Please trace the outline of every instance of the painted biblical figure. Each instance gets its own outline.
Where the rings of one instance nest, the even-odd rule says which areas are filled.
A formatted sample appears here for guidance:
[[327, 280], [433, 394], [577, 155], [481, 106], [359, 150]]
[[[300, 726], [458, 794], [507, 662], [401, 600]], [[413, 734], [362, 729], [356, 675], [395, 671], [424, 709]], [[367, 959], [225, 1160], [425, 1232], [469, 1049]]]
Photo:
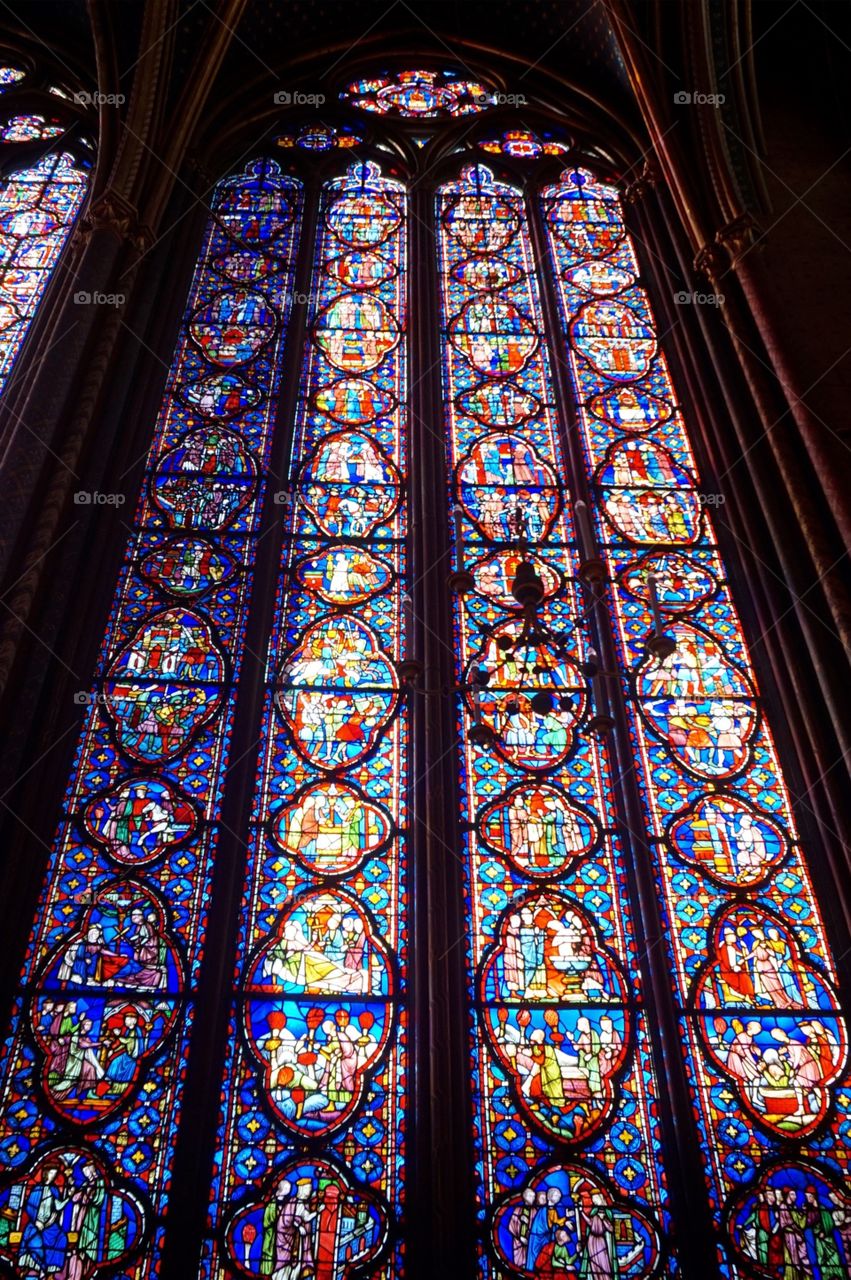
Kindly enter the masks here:
[[375, 854], [388, 840], [391, 829], [390, 819], [382, 807], [367, 800], [350, 786], [330, 781], [309, 787], [298, 800], [284, 806], [275, 817], [273, 827], [275, 838], [283, 849], [297, 858], [310, 869], [323, 874], [342, 875], [352, 870], [366, 857]]
[[539, 1170], [527, 1184], [504, 1200], [493, 1215], [492, 1240], [498, 1259], [512, 1274], [535, 1280], [636, 1280], [649, 1280], [656, 1272], [660, 1251], [659, 1233], [650, 1216], [615, 1196], [593, 1171], [579, 1165], [559, 1164]]
[[347, 1280], [371, 1262], [381, 1249], [387, 1233], [387, 1218], [377, 1200], [329, 1162], [305, 1158], [289, 1161], [275, 1179], [261, 1201], [251, 1201], [236, 1212], [227, 1226], [226, 1247], [239, 1273], [257, 1280]]
[[707, 1054], [734, 1083], [745, 1108], [767, 1128], [780, 1135], [802, 1136], [813, 1131], [824, 1118], [831, 1103], [831, 1087], [845, 1071], [848, 1055], [847, 1030], [836, 995], [827, 979], [804, 954], [798, 937], [780, 918], [758, 907], [735, 906], [722, 912], [713, 929], [711, 958], [695, 985], [693, 999], [701, 1014], [696, 1018], [698, 1032]]
[[336, 615], [308, 629], [297, 648], [287, 657], [280, 670], [277, 704], [297, 746], [310, 762], [330, 770], [351, 763], [372, 751], [384, 726], [392, 715], [398, 700], [398, 677], [390, 660], [384, 655], [372, 630], [354, 617]]
[[264, 1088], [270, 1105], [290, 1127], [302, 1133], [315, 1133], [338, 1127], [355, 1111], [364, 1091], [367, 1072], [378, 1065], [391, 1031], [391, 975], [387, 951], [376, 935], [372, 923], [354, 899], [340, 893], [314, 893], [297, 900], [282, 916], [274, 937], [258, 951], [247, 976], [244, 1009], [245, 1033], [252, 1051], [262, 1067]]
[[142, 1206], [128, 1190], [115, 1188], [99, 1158], [83, 1148], [59, 1147], [41, 1156], [28, 1172], [16, 1171], [0, 1188], [0, 1256], [14, 1268], [14, 1274], [29, 1280], [87, 1280], [128, 1260], [140, 1245], [145, 1226]]
[[851, 1273], [851, 1200], [824, 1171], [809, 1164], [784, 1162], [772, 1166], [737, 1199], [728, 1221], [728, 1231], [736, 1252], [764, 1280], [840, 1280]]
[[512, 792], [486, 808], [480, 820], [481, 837], [497, 852], [509, 858], [522, 873], [536, 879], [545, 879], [565, 874], [574, 859], [590, 852], [598, 837], [596, 820], [572, 803], [560, 789], [544, 783], [528, 783], [515, 788]]

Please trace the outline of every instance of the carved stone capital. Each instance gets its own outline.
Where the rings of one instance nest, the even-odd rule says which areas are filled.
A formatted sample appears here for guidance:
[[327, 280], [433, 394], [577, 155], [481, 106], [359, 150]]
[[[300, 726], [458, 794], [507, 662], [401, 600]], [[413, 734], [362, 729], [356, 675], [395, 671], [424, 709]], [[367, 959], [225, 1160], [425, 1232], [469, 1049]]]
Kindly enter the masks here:
[[654, 161], [650, 159], [645, 159], [641, 173], [624, 187], [622, 192], [624, 200], [628, 203], [633, 204], [646, 197], [653, 188], [658, 184], [660, 176], [658, 168]]
[[91, 204], [81, 224], [81, 232], [86, 238], [96, 231], [107, 230], [123, 242], [131, 239], [141, 234], [136, 209], [122, 196], [116, 191], [111, 189], [106, 191]]
[[756, 219], [749, 213], [744, 213], [723, 226], [716, 234], [715, 239], [716, 243], [726, 249], [731, 262], [734, 267], [741, 257], [756, 244], [762, 234], [762, 229]]
[[718, 243], [710, 242], [705, 244], [699, 249], [694, 258], [694, 271], [710, 281], [716, 280], [720, 274], [729, 267], [729, 259], [723, 248]]

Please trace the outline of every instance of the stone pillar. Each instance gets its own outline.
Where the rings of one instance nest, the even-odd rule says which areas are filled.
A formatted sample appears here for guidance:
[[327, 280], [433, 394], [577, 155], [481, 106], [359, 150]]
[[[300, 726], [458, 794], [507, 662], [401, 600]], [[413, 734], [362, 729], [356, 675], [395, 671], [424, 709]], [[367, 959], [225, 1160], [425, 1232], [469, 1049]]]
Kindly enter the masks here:
[[[0, 694], [4, 687], [59, 528], [61, 516], [72, 494], [79, 488], [78, 466], [136, 273], [133, 263], [146, 241], [127, 202], [109, 192], [94, 205], [79, 228], [78, 268], [53, 323], [54, 337], [34, 371], [25, 395], [6, 417], [7, 446], [0, 465], [4, 502], [0, 511], [0, 567], [4, 580], [3, 600], [6, 617], [0, 620]], [[116, 305], [74, 303], [75, 292], [115, 296]]]

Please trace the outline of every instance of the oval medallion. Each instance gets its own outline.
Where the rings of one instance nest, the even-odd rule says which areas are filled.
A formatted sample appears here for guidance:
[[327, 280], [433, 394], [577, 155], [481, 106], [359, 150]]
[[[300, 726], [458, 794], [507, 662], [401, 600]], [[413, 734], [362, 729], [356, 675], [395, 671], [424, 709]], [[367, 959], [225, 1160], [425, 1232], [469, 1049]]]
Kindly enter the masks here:
[[675, 410], [671, 403], [637, 386], [620, 386], [595, 395], [589, 400], [588, 409], [593, 415], [616, 429], [641, 434], [667, 422]]
[[661, 1243], [659, 1230], [645, 1206], [641, 1212], [630, 1202], [612, 1193], [610, 1182], [583, 1164], [560, 1163], [539, 1168], [521, 1187], [499, 1203], [493, 1213], [491, 1236], [497, 1257], [510, 1275], [532, 1280], [626, 1280], [649, 1280], [659, 1274]]
[[153, 615], [143, 622], [109, 666], [104, 683], [103, 699], [122, 750], [136, 760], [159, 763], [183, 753], [193, 735], [216, 715], [223, 702], [224, 659], [208, 623], [191, 611], [175, 608]]
[[129, 1264], [146, 1237], [148, 1229], [143, 1205], [127, 1184], [86, 1145], [42, 1147], [33, 1164], [9, 1170], [0, 1189], [0, 1219], [4, 1225], [0, 1238], [0, 1257], [10, 1264], [16, 1276], [42, 1280], [53, 1280], [60, 1276], [88, 1280]]
[[228, 419], [256, 407], [263, 397], [259, 389], [248, 384], [235, 373], [213, 374], [196, 382], [179, 387], [177, 392], [188, 407], [206, 419]]
[[626, 591], [635, 598], [649, 604], [647, 581], [648, 575], [653, 574], [656, 584], [656, 592], [660, 608], [665, 613], [676, 614], [691, 611], [707, 601], [717, 589], [718, 583], [712, 572], [700, 562], [675, 552], [643, 556], [640, 560], [631, 562], [620, 571], [619, 580]]
[[323, 309], [316, 318], [313, 334], [316, 344], [331, 364], [342, 372], [357, 374], [376, 368], [398, 343], [400, 336], [399, 327], [392, 313], [380, 299], [368, 295], [349, 293], [340, 296]]
[[[851, 1274], [851, 1200], [847, 1182], [843, 1183], [832, 1173], [810, 1162], [785, 1159], [766, 1163], [758, 1173], [758, 1177], [739, 1190], [724, 1212], [726, 1231], [737, 1257], [748, 1271], [764, 1280], [788, 1280], [793, 1266], [808, 1280], [836, 1280]], [[788, 1262], [790, 1244], [801, 1264]], [[813, 1245], [813, 1252], [808, 1249], [809, 1240]]]
[[550, 531], [560, 508], [560, 495], [554, 470], [539, 457], [531, 445], [522, 436], [495, 433], [480, 438], [461, 462], [456, 473], [461, 503], [481, 532], [490, 540], [512, 542], [517, 538], [518, 511], [522, 517], [527, 537], [534, 543], [542, 541]]
[[165, 515], [173, 528], [218, 530], [229, 526], [249, 503], [254, 493], [257, 469], [254, 457], [239, 436], [223, 428], [210, 426], [190, 433], [163, 457], [152, 479], [152, 497], [155, 504]]
[[479, 819], [482, 838], [491, 849], [509, 859], [523, 874], [538, 879], [545, 879], [565, 874], [573, 860], [588, 854], [600, 838], [595, 818], [571, 802], [561, 789], [542, 783], [528, 783], [520, 786], [486, 808]]
[[252, 359], [273, 335], [276, 327], [276, 316], [263, 294], [242, 290], [221, 292], [194, 313], [189, 325], [189, 333], [204, 357], [212, 363], [228, 367], [243, 364]]
[[503, 916], [495, 944], [483, 963], [481, 985], [486, 1006], [482, 1015], [489, 1048], [512, 1083], [520, 1110], [540, 1129], [562, 1141], [580, 1141], [599, 1129], [609, 1117], [616, 1101], [614, 1080], [625, 1064], [632, 1035], [630, 1015], [624, 1006], [628, 988], [615, 958], [602, 943], [591, 920], [571, 900], [554, 893], [541, 893], [513, 902]]
[[575, 663], [556, 654], [548, 643], [521, 641], [522, 622], [513, 620], [496, 626], [471, 664], [488, 673], [488, 682], [476, 700], [472, 691], [466, 694], [471, 715], [478, 713], [494, 733], [497, 748], [511, 763], [527, 769], [549, 769], [562, 761], [571, 753], [576, 726], [584, 712], [587, 700], [586, 681]]
[[288, 267], [287, 261], [267, 253], [260, 254], [253, 249], [244, 249], [214, 258], [211, 265], [214, 269], [235, 283], [245, 285], [262, 284], [265, 280]]
[[250, 965], [246, 980], [243, 1016], [246, 1039], [261, 1068], [265, 1097], [285, 1126], [301, 1135], [329, 1134], [347, 1121], [358, 1107], [370, 1072], [378, 1065], [390, 1036], [392, 979], [388, 955], [369, 918], [354, 898], [335, 890], [305, 895], [286, 908], [271, 939], [260, 947]]
[[548, 211], [547, 220], [555, 235], [568, 245], [577, 259], [600, 258], [609, 255], [626, 236], [618, 204], [613, 201], [576, 199], [575, 195], [567, 193], [556, 198]]
[[779, 824], [741, 797], [723, 793], [715, 793], [701, 797], [672, 823], [667, 833], [668, 843], [680, 859], [725, 887], [749, 890], [764, 880], [782, 861], [787, 851], [787, 839]]
[[319, 388], [313, 395], [313, 401], [316, 408], [339, 423], [348, 426], [362, 426], [391, 411], [396, 405], [395, 397], [389, 392], [380, 388], [369, 380], [358, 378], [343, 378]]
[[524, 367], [529, 357], [537, 348], [538, 338], [531, 320], [512, 303], [502, 302], [488, 295], [469, 302], [451, 322], [449, 327], [452, 343], [467, 359], [479, 373], [497, 378], [513, 376]]
[[42, 1083], [55, 1110], [82, 1125], [104, 1119], [122, 1106], [139, 1081], [147, 1059], [157, 1052], [177, 1021], [184, 976], [178, 952], [169, 930], [164, 906], [153, 892], [136, 885], [113, 885], [101, 890], [82, 916], [78, 927], [47, 960], [37, 978], [37, 992], [30, 1004], [30, 1024], [43, 1058]]
[[211, 543], [199, 538], [177, 538], [168, 541], [147, 555], [140, 564], [140, 571], [143, 577], [160, 589], [179, 598], [193, 598], [227, 580], [234, 573], [235, 565], [233, 559], [225, 553], [217, 550]]
[[368, 551], [356, 546], [336, 545], [300, 561], [296, 568], [297, 578], [304, 588], [332, 604], [342, 606], [358, 605], [386, 588], [392, 577], [391, 567]]
[[371, 438], [360, 432], [340, 432], [325, 437], [302, 474], [302, 503], [323, 533], [332, 537], [364, 537], [390, 518], [399, 501], [400, 482], [397, 470]]
[[490, 194], [481, 196], [463, 195], [458, 197], [443, 216], [444, 224], [449, 234], [469, 252], [480, 254], [491, 254], [505, 248], [514, 238], [520, 226], [520, 220], [517, 210], [507, 203]]
[[494, 255], [485, 257], [472, 258], [457, 264], [450, 270], [452, 279], [477, 292], [490, 291], [497, 291], [519, 281], [523, 274], [519, 268], [502, 257]]
[[750, 745], [759, 721], [754, 692], [747, 678], [731, 662], [722, 645], [711, 636], [684, 623], [675, 623], [668, 630], [676, 644], [676, 652], [662, 661], [648, 653], [637, 668], [636, 688], [642, 715], [684, 768], [696, 776], [713, 779], [729, 777], [741, 771], [750, 760]]
[[485, 383], [458, 396], [457, 403], [460, 410], [488, 426], [496, 428], [507, 428], [521, 424], [542, 410], [541, 401], [533, 394], [522, 389], [513, 382], [501, 381]]
[[382, 807], [370, 802], [351, 787], [338, 782], [328, 781], [311, 786], [296, 799], [283, 807], [274, 817], [272, 830], [277, 844], [313, 872], [324, 875], [346, 875], [366, 858], [374, 855], [386, 845], [391, 833], [391, 820]]
[[594, 370], [602, 376], [618, 382], [631, 382], [643, 377], [648, 371], [657, 349], [656, 339], [651, 327], [639, 317], [635, 311], [624, 304], [613, 301], [595, 301], [585, 305], [570, 325], [571, 339], [576, 350], [587, 359]]
[[389, 261], [377, 253], [356, 249], [332, 259], [327, 265], [326, 271], [330, 277], [337, 280], [342, 287], [347, 290], [373, 289], [395, 277], [397, 270], [393, 262]]
[[610, 262], [592, 259], [565, 270], [563, 274], [565, 281], [570, 285], [584, 292], [600, 297], [606, 297], [614, 295], [636, 283], [632, 273]]
[[777, 916], [756, 906], [738, 905], [722, 911], [713, 928], [709, 963], [694, 986], [694, 1006], [703, 1012], [694, 1018], [705, 1053], [733, 1084], [746, 1111], [774, 1135], [801, 1138], [817, 1129], [831, 1104], [831, 1088], [844, 1073], [848, 1055], [847, 1029], [836, 996], [821, 973], [809, 962], [794, 931]]
[[387, 1235], [387, 1215], [379, 1200], [359, 1181], [353, 1182], [340, 1168], [326, 1160], [301, 1155], [276, 1167], [276, 1173], [259, 1198], [251, 1198], [232, 1211], [225, 1232], [225, 1246], [236, 1271], [252, 1280], [293, 1280], [291, 1239], [295, 1238], [300, 1256], [319, 1260], [313, 1274], [317, 1280], [347, 1280], [354, 1275], [352, 1260], [357, 1260], [357, 1269], [362, 1275], [384, 1247]]
[[231, 238], [254, 249], [262, 245], [267, 248], [282, 236], [293, 218], [297, 207], [297, 197], [294, 192], [285, 190], [266, 178], [260, 178], [263, 185], [263, 209], [246, 212], [244, 207], [245, 189], [241, 183], [233, 188], [223, 187], [220, 201], [214, 211], [214, 215]]
[[499, 608], [516, 610], [520, 607], [512, 592], [512, 585], [521, 560], [531, 563], [543, 586], [544, 599], [550, 599], [558, 593], [562, 585], [561, 576], [553, 566], [539, 556], [527, 552], [524, 557], [517, 550], [506, 550], [493, 553], [471, 565], [476, 590], [494, 602]]
[[401, 217], [393, 202], [385, 196], [370, 191], [363, 194], [347, 195], [335, 201], [328, 210], [326, 218], [329, 228], [343, 244], [360, 249], [368, 249], [383, 243], [399, 226]]
[[675, 462], [667, 450], [643, 438], [628, 438], [610, 448], [607, 461], [598, 473], [597, 482], [601, 488], [604, 510], [617, 531], [629, 540], [640, 544], [671, 543], [692, 544], [699, 538], [701, 526], [701, 505], [689, 474]]
[[194, 808], [172, 784], [162, 779], [141, 776], [125, 779], [86, 805], [83, 821], [87, 834], [104, 848], [110, 858], [119, 863], [130, 866], [145, 865], [154, 861], [194, 834], [198, 819]]

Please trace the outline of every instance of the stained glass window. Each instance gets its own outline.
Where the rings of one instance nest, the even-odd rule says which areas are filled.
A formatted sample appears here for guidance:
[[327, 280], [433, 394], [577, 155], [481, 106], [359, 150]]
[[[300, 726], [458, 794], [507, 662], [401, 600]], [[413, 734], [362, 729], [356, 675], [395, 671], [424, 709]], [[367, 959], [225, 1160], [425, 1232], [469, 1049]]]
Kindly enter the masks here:
[[25, 72], [18, 68], [7, 66], [0, 66], [0, 92], [1, 92], [24, 79]]
[[403, 657], [407, 455], [406, 202], [403, 187], [366, 162], [324, 185], [312, 293], [315, 303], [306, 347], [292, 463], [283, 560], [269, 654], [261, 758], [242, 928], [232, 1051], [227, 1064], [211, 1216], [224, 1238], [224, 1258], [211, 1241], [203, 1265], [204, 1276], [311, 1274], [311, 1267], [334, 1280], [370, 1263], [370, 1275], [399, 1275], [399, 1239], [391, 1224], [401, 1211], [405, 1125], [405, 1025], [407, 725], [397, 666]]
[[480, 112], [492, 105], [492, 91], [476, 81], [462, 78], [452, 71], [405, 70], [372, 78], [353, 81], [340, 95], [342, 100], [362, 110], [383, 115], [395, 115], [405, 118], [418, 119], [442, 117], [453, 118]]
[[[47, 156], [35, 165], [12, 172], [0, 182], [0, 392], [3, 387], [85, 196], [87, 185], [86, 165], [67, 152], [59, 151]], [[62, 127], [37, 115], [11, 117], [0, 130], [3, 141], [14, 142], [53, 136], [63, 132]]]
[[11, 116], [6, 123], [0, 127], [0, 140], [8, 142], [27, 141], [60, 136], [65, 130], [63, 125], [57, 120], [47, 121], [43, 116], [35, 114]]
[[478, 144], [483, 150], [491, 154], [503, 154], [513, 158], [528, 159], [538, 159], [544, 156], [566, 154], [569, 150], [568, 144], [558, 138], [550, 131], [534, 132], [530, 130], [518, 128], [507, 130], [497, 137], [480, 140]]
[[[0, 1257], [22, 1277], [90, 1277], [106, 1269], [137, 1280], [157, 1273], [195, 990], [205, 944], [206, 910], [230, 737], [258, 524], [301, 209], [300, 187], [267, 160], [219, 184], [152, 448], [142, 493], [94, 683], [77, 698], [86, 705], [84, 726], [32, 937], [0, 1079], [0, 1151], [6, 1175], [0, 1185]], [[45, 161], [47, 194], [65, 158]]]
[[[681, 1134], [692, 1131], [719, 1252], [710, 1265], [729, 1280], [840, 1280], [851, 1273], [849, 1044], [836, 975], [712, 522], [713, 494], [702, 487], [616, 190], [581, 168], [529, 196], [487, 166], [566, 154], [562, 126], [507, 129], [465, 144], [475, 159], [437, 189], [424, 231], [436, 231], [438, 290], [407, 299], [435, 264], [409, 266], [409, 198], [399, 159], [453, 120], [494, 106], [498, 94], [457, 71], [401, 69], [349, 82], [334, 125], [315, 119], [273, 136], [273, 153], [217, 185], [118, 585], [84, 719], [0, 1070], [0, 1258], [22, 1280], [153, 1280], [163, 1258], [179, 1122], [203, 965], [223, 947], [236, 966], [214, 994], [230, 1024], [200, 1110], [216, 1126], [211, 1184], [174, 1194], [208, 1204], [197, 1275], [203, 1280], [404, 1280], [414, 1186], [430, 1179], [429, 1154], [409, 1151], [409, 1122], [441, 1045], [412, 1041], [411, 996], [430, 964], [464, 979], [467, 1049], [449, 1067], [472, 1097], [471, 1130], [454, 1136], [474, 1175], [468, 1202], [481, 1280], [672, 1280], [692, 1264]], [[6, 375], [86, 190], [86, 170], [61, 148], [0, 185], [0, 380]], [[413, 823], [428, 823], [411, 765], [416, 750], [425, 770], [457, 750], [459, 777], [443, 799], [460, 833], [446, 877], [464, 897], [463, 945], [438, 957], [410, 899]], [[407, 552], [425, 515], [450, 531], [452, 618], [427, 681], [411, 659], [433, 618], [415, 617]], [[243, 803], [245, 862], [228, 869], [235, 938], [210, 904], [225, 795]], [[436, 742], [411, 713], [417, 698], [450, 700], [458, 741]], [[4, 116], [3, 142], [49, 139], [63, 126], [47, 112]], [[385, 117], [373, 154], [394, 153], [389, 171], [345, 151], [367, 143], [351, 107]], [[442, 378], [443, 406], [410, 449], [407, 404], [434, 404], [418, 386]], [[258, 753], [252, 787], [232, 780], [235, 735]], [[323, 152], [324, 180], [307, 208], [301, 180]], [[648, 896], [662, 913], [664, 946], [647, 945]], [[263, 687], [262, 709], [235, 698], [238, 680]], [[440, 367], [415, 358], [439, 336]], [[287, 479], [271, 481], [269, 466], [286, 452]], [[289, 330], [293, 299], [307, 300], [303, 322]], [[0, 67], [0, 90], [24, 74]]]
[[276, 137], [276, 145], [285, 148], [297, 147], [309, 151], [325, 151], [337, 148], [349, 148], [357, 145], [363, 141], [363, 137], [348, 125], [333, 126], [317, 123], [305, 124], [296, 132], [288, 132]]
[[595, 491], [595, 531], [612, 583], [612, 612], [635, 759], [652, 836], [675, 994], [713, 1216], [723, 1244], [718, 1256], [719, 1274], [830, 1277], [851, 1274], [851, 1218], [847, 1198], [851, 1149], [851, 1093], [847, 1085], [848, 1039], [830, 954], [756, 679], [713, 530], [712, 508], [721, 498], [702, 486], [615, 188], [578, 169], [544, 191], [543, 202], [577, 405], [584, 460]]
[[[613, 1273], [649, 1278], [665, 1253], [665, 1195], [655, 1114], [657, 1089], [649, 1060], [624, 862], [612, 804], [611, 760], [589, 728], [589, 640], [576, 578], [578, 560], [523, 197], [479, 164], [438, 193], [449, 462], [459, 570], [471, 573], [470, 590], [456, 596], [457, 678], [464, 691], [459, 712], [464, 745], [461, 813], [466, 825], [467, 951], [472, 1009], [477, 1190], [480, 1207], [481, 1274], [554, 1274], [587, 1252], [605, 1221], [620, 1224], [611, 1247]], [[550, 631], [544, 633], [517, 601], [515, 586], [526, 571], [539, 581]]]

